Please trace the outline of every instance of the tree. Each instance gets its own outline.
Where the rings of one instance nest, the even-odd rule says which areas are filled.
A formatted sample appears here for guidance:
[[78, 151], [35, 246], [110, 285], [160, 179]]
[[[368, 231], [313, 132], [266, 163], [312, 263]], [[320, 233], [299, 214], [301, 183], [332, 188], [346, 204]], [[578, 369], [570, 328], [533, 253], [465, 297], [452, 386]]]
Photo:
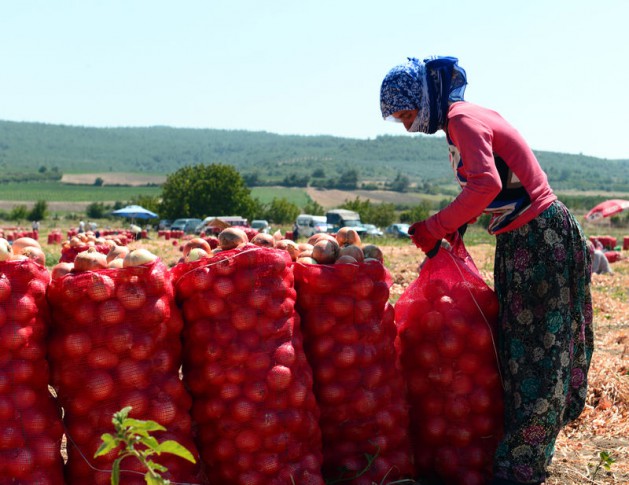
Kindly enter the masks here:
[[100, 202], [93, 202], [87, 206], [86, 211], [86, 216], [91, 219], [100, 219], [104, 217], [106, 209], [104, 203]]
[[159, 196], [139, 195], [134, 197], [130, 200], [128, 205], [138, 205], [142, 207], [155, 213], [159, 214], [160, 200]]
[[399, 172], [396, 177], [389, 185], [389, 189], [393, 191], [402, 192], [406, 192], [410, 184], [410, 181], [408, 177]]
[[164, 218], [194, 217], [203, 218], [207, 216], [239, 215], [250, 219], [256, 209], [256, 204], [251, 196], [243, 178], [234, 167], [221, 164], [185, 166], [168, 176], [162, 187], [161, 201], [158, 213]]
[[266, 219], [278, 224], [282, 224], [294, 222], [297, 217], [300, 213], [299, 207], [293, 203], [289, 202], [286, 198], [273, 198], [273, 199], [268, 208], [266, 214]]
[[100, 187], [104, 185], [104, 179], [100, 177], [97, 177], [92, 185]]
[[337, 185], [339, 189], [353, 190], [357, 188], [358, 182], [358, 171], [355, 169], [351, 169], [342, 173], [338, 181]]
[[304, 214], [315, 215], [324, 215], [325, 211], [323, 207], [318, 203], [314, 200], [310, 199], [307, 204], [303, 207], [303, 212]]
[[403, 212], [400, 216], [400, 222], [412, 223], [426, 219], [430, 214], [431, 204], [427, 201], [422, 201], [420, 204], [407, 211]]
[[47, 202], [43, 200], [38, 200], [34, 205], [30, 212], [28, 213], [27, 218], [30, 221], [39, 221], [46, 218], [47, 210]]
[[28, 212], [28, 210], [26, 205], [17, 205], [12, 208], [9, 215], [9, 220], [18, 222], [22, 220], [27, 218]]

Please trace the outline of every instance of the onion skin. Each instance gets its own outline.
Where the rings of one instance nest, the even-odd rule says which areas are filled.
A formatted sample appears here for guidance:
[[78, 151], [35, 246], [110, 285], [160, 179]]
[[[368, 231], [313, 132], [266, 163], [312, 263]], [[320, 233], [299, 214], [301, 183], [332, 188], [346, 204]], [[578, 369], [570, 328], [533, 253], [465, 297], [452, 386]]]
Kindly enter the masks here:
[[243, 244], [250, 242], [247, 235], [243, 230], [235, 228], [227, 228], [219, 233], [218, 237], [219, 241], [219, 245], [222, 250], [228, 250], [236, 248]]
[[[185, 257], [185, 262], [191, 262], [199, 260], [210, 256], [211, 250], [207, 251], [200, 247], [196, 247], [191, 249]], [[208, 246], [209, 248], [209, 243]]]
[[340, 247], [337, 241], [323, 238], [313, 245], [312, 256], [319, 264], [330, 264], [335, 262], [339, 254]]
[[13, 242], [12, 249], [14, 254], [22, 254], [23, 250], [28, 247], [33, 247], [41, 249], [40, 243], [34, 239], [29, 237], [22, 237], [17, 239]]
[[327, 233], [315, 233], [308, 239], [307, 244], [313, 245], [317, 242], [322, 239], [325, 239], [336, 240], [335, 236], [332, 235]]
[[0, 239], [0, 261], [7, 261], [12, 259], [13, 257], [13, 250], [10, 244], [7, 239], [1, 238]]
[[251, 241], [252, 244], [262, 247], [268, 247], [272, 248], [277, 246], [276, 239], [272, 235], [263, 233], [258, 233]]
[[150, 263], [156, 260], [158, 257], [146, 249], [140, 248], [131, 251], [126, 255], [123, 261], [123, 267], [130, 267], [139, 266]]
[[46, 261], [46, 257], [44, 253], [41, 248], [36, 247], [32, 246], [33, 247], [26, 247], [22, 250], [20, 254], [27, 257], [28, 259], [32, 260], [41, 265], [45, 267]]
[[341, 247], [339, 253], [339, 257], [345, 256], [349, 256], [355, 259], [357, 262], [362, 263], [364, 260], [364, 253], [362, 249], [356, 245], [352, 244]]
[[209, 254], [212, 248], [211, 249], [210, 243], [206, 240], [202, 238], [193, 238], [185, 243], [182, 250], [184, 259], [186, 258], [192, 249], [199, 248], [203, 250]]
[[123, 259], [130, 251], [127, 246], [119, 246], [114, 244], [109, 251], [106, 257], [107, 263], [111, 263], [115, 259]]
[[123, 268], [124, 260], [123, 258], [116, 258], [114, 259], [108, 263], [108, 268], [113, 269], [118, 269]]
[[376, 245], [371, 244], [363, 247], [363, 252], [366, 260], [370, 258], [378, 260], [382, 263], [384, 262], [384, 258], [382, 250]]
[[51, 270], [51, 279], [54, 280], [58, 279], [73, 271], [74, 264], [70, 262], [60, 262], [53, 266]]
[[107, 267], [106, 255], [100, 253], [92, 246], [85, 251], [81, 252], [75, 257], [74, 264], [74, 271], [77, 272], [99, 270]]
[[358, 234], [354, 229], [346, 227], [341, 227], [336, 234], [336, 238], [340, 246], [353, 245], [361, 246], [361, 240]]

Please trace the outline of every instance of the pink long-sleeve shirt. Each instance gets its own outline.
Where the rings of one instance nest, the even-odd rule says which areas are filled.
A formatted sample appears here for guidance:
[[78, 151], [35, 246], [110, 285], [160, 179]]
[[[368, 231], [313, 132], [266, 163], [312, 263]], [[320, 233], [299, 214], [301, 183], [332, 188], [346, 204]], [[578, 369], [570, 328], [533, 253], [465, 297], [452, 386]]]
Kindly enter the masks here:
[[464, 224], [474, 220], [485, 211], [492, 216], [488, 231], [492, 234], [497, 234], [517, 228], [532, 220], [552, 204], [556, 197], [548, 183], [547, 178], [531, 149], [520, 134], [496, 112], [467, 102], [458, 102], [450, 105], [445, 129], [450, 147], [450, 160], [462, 190], [452, 203], [434, 215], [427, 219], [427, 227], [434, 237], [439, 239], [455, 231]]

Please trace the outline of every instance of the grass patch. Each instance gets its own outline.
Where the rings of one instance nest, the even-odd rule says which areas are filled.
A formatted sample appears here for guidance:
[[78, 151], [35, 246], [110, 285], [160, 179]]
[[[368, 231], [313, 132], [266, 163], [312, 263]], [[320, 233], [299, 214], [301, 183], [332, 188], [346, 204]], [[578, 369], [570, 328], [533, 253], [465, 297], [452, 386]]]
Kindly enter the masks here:
[[9, 183], [0, 185], [0, 199], [21, 202], [41, 200], [64, 202], [83, 202], [87, 201], [94, 202], [125, 201], [138, 196], [158, 196], [161, 192], [161, 187], [102, 186], [63, 184], [59, 182], [31, 182], [26, 183]]
[[258, 199], [263, 203], [270, 203], [274, 198], [279, 199], [283, 198], [301, 208], [305, 206], [311, 200], [304, 189], [300, 188], [280, 187], [273, 186], [275, 187], [254, 187], [251, 191], [251, 196]]

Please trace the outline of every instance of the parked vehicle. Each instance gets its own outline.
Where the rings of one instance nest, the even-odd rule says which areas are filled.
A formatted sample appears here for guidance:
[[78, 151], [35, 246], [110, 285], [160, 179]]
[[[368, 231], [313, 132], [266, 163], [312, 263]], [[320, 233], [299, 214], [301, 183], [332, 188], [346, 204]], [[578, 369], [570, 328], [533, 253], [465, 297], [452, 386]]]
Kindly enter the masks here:
[[163, 219], [159, 221], [157, 229], [162, 230], [166, 230], [170, 229], [171, 226], [173, 221], [168, 219]]
[[335, 233], [342, 227], [348, 227], [354, 229], [360, 236], [364, 235], [366, 231], [360, 219], [360, 216], [357, 212], [344, 209], [336, 209], [326, 212], [326, 219], [329, 226], [332, 226], [331, 232]]
[[321, 216], [305, 214], [300, 214], [296, 220], [296, 225], [299, 237], [309, 237], [316, 233], [329, 232], [329, 227], [325, 216]]
[[257, 230], [258, 232], [263, 233], [269, 233], [270, 231], [270, 226], [267, 220], [252, 220], [250, 227]]
[[410, 238], [410, 234], [409, 236], [408, 231], [410, 225], [405, 223], [396, 223], [387, 227], [384, 232], [386, 235], [399, 238]]
[[187, 234], [194, 234], [197, 227], [203, 220], [196, 218], [181, 218], [176, 220], [171, 224], [170, 230], [175, 231], [182, 231]]
[[382, 237], [383, 235], [383, 231], [374, 225], [372, 224], [362, 224], [365, 229], [365, 236], [370, 237]]

